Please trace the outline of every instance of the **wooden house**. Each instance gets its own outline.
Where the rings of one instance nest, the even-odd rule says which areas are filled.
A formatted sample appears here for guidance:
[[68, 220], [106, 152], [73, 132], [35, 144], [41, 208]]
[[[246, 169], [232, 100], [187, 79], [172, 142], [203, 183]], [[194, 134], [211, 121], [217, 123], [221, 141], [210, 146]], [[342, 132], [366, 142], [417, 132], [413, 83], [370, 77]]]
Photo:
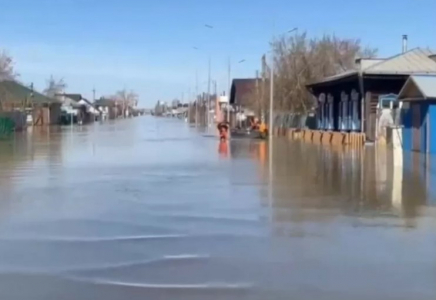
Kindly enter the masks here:
[[432, 51], [416, 48], [401, 54], [385, 59], [356, 59], [356, 69], [318, 81], [307, 86], [309, 90], [317, 99], [317, 128], [321, 131], [360, 132], [364, 133], [368, 141], [375, 141], [377, 137], [377, 121], [380, 105], [380, 99], [386, 95], [397, 96], [410, 75], [419, 74], [436, 74], [436, 62]]
[[32, 86], [28, 87], [16, 81], [7, 80], [5, 81], [0, 81], [0, 109], [3, 113], [10, 112], [16, 112], [18, 111], [22, 113], [24, 117], [31, 116], [31, 118], [33, 125], [51, 125], [58, 124], [59, 122], [61, 111], [61, 103], [57, 100], [46, 96], [34, 90]]

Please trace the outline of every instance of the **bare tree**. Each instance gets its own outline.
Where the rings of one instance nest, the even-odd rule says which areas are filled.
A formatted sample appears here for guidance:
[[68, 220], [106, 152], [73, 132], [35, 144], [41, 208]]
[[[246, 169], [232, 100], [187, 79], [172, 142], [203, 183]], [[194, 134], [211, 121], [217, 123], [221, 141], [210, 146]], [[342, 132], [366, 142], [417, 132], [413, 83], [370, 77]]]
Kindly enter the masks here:
[[19, 75], [14, 70], [14, 63], [13, 58], [6, 52], [1, 50], [0, 55], [0, 81], [7, 80], [15, 80]]
[[137, 106], [139, 97], [137, 93], [132, 90], [130, 91], [128, 91], [125, 89], [118, 91], [113, 98], [118, 102], [119, 102], [126, 108], [128, 107], [133, 108]]
[[58, 80], [53, 77], [53, 74], [47, 81], [47, 86], [45, 90], [43, 91], [46, 96], [53, 98], [55, 98], [57, 94], [63, 94], [67, 86], [63, 78], [62, 78]]
[[[374, 58], [378, 50], [366, 47], [362, 47], [359, 40], [351, 39], [342, 39], [335, 36], [326, 35], [321, 38], [308, 39], [306, 33], [302, 33], [287, 37], [282, 37], [272, 41], [271, 46], [274, 58], [275, 75], [274, 80], [275, 96], [275, 108], [279, 110], [286, 111], [306, 113], [314, 106], [313, 99], [306, 89], [306, 85], [317, 80], [346, 71], [355, 69], [355, 60], [357, 57]], [[262, 99], [268, 98], [263, 95]]]

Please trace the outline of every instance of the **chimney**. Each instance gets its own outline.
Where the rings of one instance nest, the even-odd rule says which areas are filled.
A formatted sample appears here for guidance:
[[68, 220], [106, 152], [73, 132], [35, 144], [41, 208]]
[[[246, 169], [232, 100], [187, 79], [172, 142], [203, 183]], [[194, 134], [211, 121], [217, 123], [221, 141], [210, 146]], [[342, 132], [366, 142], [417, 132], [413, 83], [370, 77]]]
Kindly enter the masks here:
[[403, 35], [402, 38], [403, 45], [402, 47], [402, 51], [403, 53], [407, 52], [408, 48], [407, 50], [408, 46], [408, 37], [407, 35]]

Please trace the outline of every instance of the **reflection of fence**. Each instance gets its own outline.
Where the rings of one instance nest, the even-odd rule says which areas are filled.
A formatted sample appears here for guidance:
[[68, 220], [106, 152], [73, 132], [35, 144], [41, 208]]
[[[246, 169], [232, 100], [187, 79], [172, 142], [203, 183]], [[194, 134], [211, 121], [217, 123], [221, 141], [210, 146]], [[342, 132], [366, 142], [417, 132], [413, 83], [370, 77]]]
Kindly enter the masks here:
[[376, 125], [376, 140], [378, 141], [382, 138], [385, 142], [387, 138], [387, 128], [392, 126], [397, 127], [401, 125], [401, 108], [379, 108], [377, 112], [377, 118], [375, 123]]
[[[200, 126], [206, 126], [207, 122], [207, 108], [205, 104], [204, 103], [200, 104], [199, 104], [197, 108], [195, 103], [189, 107], [189, 114], [188, 112], [189, 118], [189, 122], [192, 123], [198, 124]], [[209, 118], [210, 118], [214, 117], [210, 113]], [[213, 121], [209, 120], [210, 123], [213, 123]]]
[[274, 120], [274, 127], [281, 128], [306, 129], [316, 129], [316, 117], [314, 116], [302, 114], [293, 113], [287, 112], [289, 113], [276, 113]]

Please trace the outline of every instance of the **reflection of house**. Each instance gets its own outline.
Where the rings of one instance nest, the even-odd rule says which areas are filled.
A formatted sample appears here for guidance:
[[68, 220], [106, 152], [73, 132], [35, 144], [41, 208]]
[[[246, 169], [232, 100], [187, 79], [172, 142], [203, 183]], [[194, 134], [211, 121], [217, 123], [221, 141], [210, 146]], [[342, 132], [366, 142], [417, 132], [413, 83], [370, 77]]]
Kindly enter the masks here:
[[376, 140], [376, 126], [379, 102], [379, 97], [388, 94], [398, 94], [409, 76], [413, 74], [436, 74], [436, 62], [432, 58], [432, 53], [427, 50], [417, 48], [386, 59], [360, 59], [356, 60], [357, 69], [327, 78], [307, 86], [318, 101], [318, 129], [323, 130], [350, 132], [348, 131], [365, 132], [368, 140]]
[[91, 102], [84, 98], [83, 98], [81, 94], [67, 94], [57, 94], [58, 99], [62, 101], [62, 116], [63, 122], [68, 124], [74, 122], [78, 123], [83, 124], [94, 122], [96, 118], [99, 114], [98, 110], [95, 108]]
[[26, 119], [31, 120], [33, 125], [47, 125], [58, 124], [61, 110], [61, 104], [58, 100], [47, 97], [42, 94], [37, 92], [31, 87], [27, 87], [15, 81], [0, 81], [0, 110], [4, 113], [10, 113], [15, 112], [14, 115], [17, 116], [17, 111], [22, 113], [22, 120], [14, 120], [16, 124], [20, 124], [24, 125]]
[[398, 97], [400, 101], [403, 101], [403, 123], [404, 127], [402, 130], [403, 149], [429, 153], [436, 153], [436, 75], [430, 76], [423, 75], [419, 76], [415, 75], [410, 77], [405, 84]]

